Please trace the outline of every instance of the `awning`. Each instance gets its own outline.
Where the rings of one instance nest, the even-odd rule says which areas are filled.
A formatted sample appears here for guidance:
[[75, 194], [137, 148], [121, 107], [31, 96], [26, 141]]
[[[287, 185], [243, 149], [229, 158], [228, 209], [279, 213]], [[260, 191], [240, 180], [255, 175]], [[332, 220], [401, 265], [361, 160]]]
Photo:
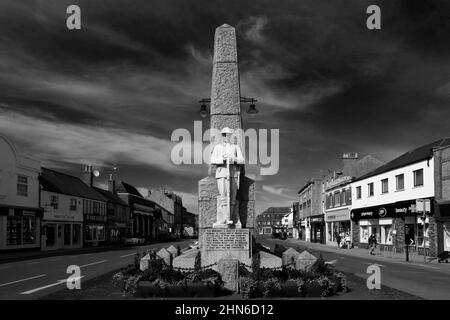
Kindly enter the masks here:
[[133, 210], [133, 213], [136, 214], [144, 215], [153, 217], [154, 216], [153, 213], [148, 212], [144, 211], [137, 210]]

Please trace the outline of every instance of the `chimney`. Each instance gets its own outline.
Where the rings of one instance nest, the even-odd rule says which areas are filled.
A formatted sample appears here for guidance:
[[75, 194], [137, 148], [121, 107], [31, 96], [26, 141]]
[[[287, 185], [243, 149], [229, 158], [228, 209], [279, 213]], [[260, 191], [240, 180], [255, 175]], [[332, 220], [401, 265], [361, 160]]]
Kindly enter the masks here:
[[350, 152], [352, 153], [344, 153], [342, 156], [343, 166], [343, 168], [342, 172], [343, 176], [349, 176], [354, 177], [356, 174], [356, 163], [358, 160], [358, 153], [354, 152]]
[[109, 176], [108, 183], [108, 191], [114, 194], [116, 194], [116, 167], [113, 168], [113, 174], [112, 172]]
[[114, 194], [116, 193], [116, 187], [115, 182], [116, 184], [114, 174], [110, 174], [109, 176], [108, 185], [108, 191]]
[[93, 174], [92, 165], [85, 165], [84, 170], [82, 175], [82, 179], [84, 183], [92, 187], [93, 185]]

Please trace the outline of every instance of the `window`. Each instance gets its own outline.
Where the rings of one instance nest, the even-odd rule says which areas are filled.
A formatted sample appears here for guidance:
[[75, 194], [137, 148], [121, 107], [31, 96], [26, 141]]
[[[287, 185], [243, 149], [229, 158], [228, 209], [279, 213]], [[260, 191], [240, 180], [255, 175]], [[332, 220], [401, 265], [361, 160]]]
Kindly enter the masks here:
[[381, 182], [381, 193], [388, 193], [388, 179], [386, 178], [387, 179], [382, 179]]
[[36, 235], [36, 217], [20, 216], [12, 216], [7, 218], [7, 245], [35, 244], [37, 240]]
[[335, 207], [340, 205], [340, 192], [336, 192], [334, 195], [335, 201], [334, 200], [334, 205]]
[[76, 211], [77, 209], [77, 199], [70, 199], [70, 211]]
[[50, 199], [50, 207], [51, 205], [54, 209], [58, 209], [58, 196], [54, 195], [52, 195]]
[[341, 205], [345, 205], [346, 203], [346, 191], [344, 188], [341, 193]]
[[414, 187], [423, 186], [424, 182], [423, 181], [423, 169], [421, 169], [413, 171], [414, 181]]
[[374, 195], [374, 183], [369, 183], [368, 186], [368, 196], [370, 197]]
[[356, 187], [356, 197], [357, 199], [361, 199], [361, 186], [357, 186], [359, 187]]
[[28, 195], [28, 177], [20, 175], [18, 175], [17, 184], [17, 195], [19, 196], [23, 196], [27, 197]]
[[396, 175], [396, 189], [397, 191], [404, 190], [404, 174], [399, 174], [401, 175]]
[[368, 241], [369, 235], [369, 227], [367, 226], [360, 226], [360, 242], [365, 243], [369, 242]]

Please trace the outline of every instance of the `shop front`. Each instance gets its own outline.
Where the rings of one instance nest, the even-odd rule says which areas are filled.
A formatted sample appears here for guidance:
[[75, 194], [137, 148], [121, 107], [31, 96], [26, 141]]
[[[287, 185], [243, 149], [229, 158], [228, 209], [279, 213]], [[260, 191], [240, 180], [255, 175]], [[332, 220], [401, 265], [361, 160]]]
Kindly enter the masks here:
[[446, 203], [442, 204], [436, 204], [436, 212], [435, 216], [436, 224], [437, 248], [435, 253], [436, 255], [444, 251], [450, 251], [450, 203]]
[[42, 226], [42, 250], [51, 250], [75, 248], [82, 248], [83, 243], [82, 228], [83, 218], [82, 214], [72, 213], [69, 212], [65, 214], [49, 212], [45, 211]]
[[350, 210], [347, 208], [342, 209], [331, 211], [327, 211], [325, 215], [326, 229], [326, 245], [337, 246], [339, 241], [339, 246], [344, 243], [346, 237], [351, 237], [351, 231]]
[[41, 222], [43, 215], [43, 209], [39, 208], [2, 207], [0, 209], [0, 250], [34, 249], [39, 249], [41, 245], [40, 236], [41, 226]]
[[325, 216], [322, 215], [318, 216], [311, 216], [309, 220], [310, 226], [310, 241], [316, 243], [321, 243], [325, 244], [325, 236], [324, 238], [325, 232], [325, 226], [324, 217]]
[[107, 217], [104, 215], [84, 214], [84, 244], [86, 247], [97, 246], [105, 244], [106, 240], [106, 225]]
[[371, 234], [376, 236], [377, 242], [383, 247], [394, 248], [398, 252], [402, 252], [406, 244], [413, 251], [423, 254], [423, 246], [430, 252], [435, 243], [430, 236], [430, 232], [435, 229], [433, 213], [433, 208], [426, 216], [425, 221], [422, 217], [422, 213], [416, 211], [416, 200], [410, 201], [406, 201], [359, 209], [353, 209], [351, 212], [351, 218], [359, 232], [353, 232], [353, 242], [358, 244], [359, 247], [368, 247], [368, 240]]

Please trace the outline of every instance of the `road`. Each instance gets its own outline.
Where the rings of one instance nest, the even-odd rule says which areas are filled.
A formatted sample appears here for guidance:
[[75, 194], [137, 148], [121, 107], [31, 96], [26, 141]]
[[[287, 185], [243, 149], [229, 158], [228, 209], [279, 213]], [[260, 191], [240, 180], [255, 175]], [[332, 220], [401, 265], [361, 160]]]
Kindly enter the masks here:
[[257, 242], [265, 246], [273, 248], [276, 243], [288, 248], [291, 247], [295, 248], [299, 247], [303, 250], [307, 249], [315, 255], [322, 254], [324, 260], [329, 262], [334, 261], [336, 269], [345, 272], [352, 273], [359, 277], [366, 279], [370, 276], [367, 272], [367, 266], [375, 264], [380, 267], [381, 275], [381, 284], [425, 299], [450, 299], [450, 264], [433, 265], [429, 264], [425, 265], [393, 261], [386, 261], [390, 258], [381, 259], [377, 261], [370, 257], [353, 256], [344, 249], [333, 252], [327, 251], [317, 246], [310, 250], [303, 242], [290, 239], [288, 240], [282, 240], [258, 237]]
[[67, 283], [66, 279], [71, 275], [66, 272], [68, 266], [73, 265], [79, 266], [81, 270], [81, 288], [84, 280], [90, 279], [121, 268], [133, 262], [135, 253], [146, 250], [179, 245], [182, 249], [196, 241], [191, 239], [176, 242], [160, 243], [145, 246], [131, 247], [126, 247], [109, 251], [88, 253], [41, 258], [10, 263], [0, 264], [0, 299], [36, 299], [48, 294], [65, 288]]

